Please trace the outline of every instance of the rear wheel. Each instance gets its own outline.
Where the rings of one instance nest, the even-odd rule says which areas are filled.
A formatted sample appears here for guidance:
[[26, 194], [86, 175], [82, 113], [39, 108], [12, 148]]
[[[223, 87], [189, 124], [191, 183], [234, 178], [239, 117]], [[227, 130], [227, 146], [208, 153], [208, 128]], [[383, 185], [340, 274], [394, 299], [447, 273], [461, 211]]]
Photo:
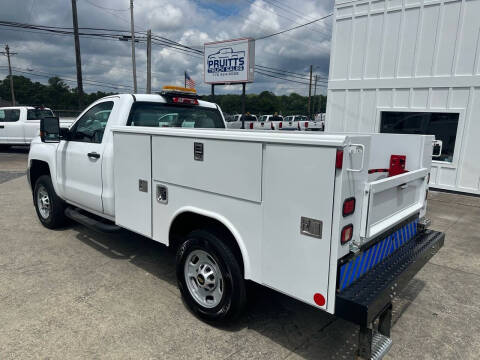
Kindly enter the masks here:
[[40, 222], [46, 227], [52, 229], [57, 228], [65, 224], [65, 217], [64, 212], [65, 208], [63, 200], [59, 198], [56, 194], [49, 175], [43, 175], [38, 178], [35, 184], [34, 192], [33, 196], [34, 204]]
[[223, 322], [234, 319], [241, 313], [245, 305], [246, 297], [245, 283], [239, 262], [229, 247], [221, 241], [222, 233], [211, 230], [195, 230], [188, 235], [177, 252], [177, 263], [176, 268], [178, 285], [185, 302], [194, 313], [201, 318], [208, 321]]

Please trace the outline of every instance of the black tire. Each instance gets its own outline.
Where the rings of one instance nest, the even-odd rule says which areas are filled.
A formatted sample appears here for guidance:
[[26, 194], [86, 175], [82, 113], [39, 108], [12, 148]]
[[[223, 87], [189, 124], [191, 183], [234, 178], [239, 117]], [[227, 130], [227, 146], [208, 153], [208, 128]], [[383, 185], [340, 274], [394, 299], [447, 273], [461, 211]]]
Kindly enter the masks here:
[[[65, 205], [64, 201], [57, 196], [53, 187], [50, 176], [46, 175], [42, 175], [36, 181], [33, 194], [34, 205], [40, 222], [46, 227], [50, 229], [58, 228], [65, 225], [66, 221], [65, 214], [64, 216]], [[43, 209], [39, 208], [41, 205], [39, 199], [39, 192], [43, 192], [48, 195], [49, 205], [49, 209], [47, 217]]]
[[[236, 319], [243, 312], [246, 302], [246, 289], [243, 274], [239, 262], [232, 251], [222, 240], [225, 235], [223, 232], [212, 229], [207, 230], [198, 230], [192, 231], [178, 249], [176, 257], [176, 270], [178, 286], [185, 302], [194, 314], [203, 320], [210, 322], [223, 323]], [[221, 274], [223, 292], [217, 305], [213, 307], [205, 307], [196, 300], [189, 289], [185, 274], [185, 265], [191, 254], [195, 255], [194, 251], [202, 250], [210, 255]], [[190, 279], [198, 286], [197, 280]]]

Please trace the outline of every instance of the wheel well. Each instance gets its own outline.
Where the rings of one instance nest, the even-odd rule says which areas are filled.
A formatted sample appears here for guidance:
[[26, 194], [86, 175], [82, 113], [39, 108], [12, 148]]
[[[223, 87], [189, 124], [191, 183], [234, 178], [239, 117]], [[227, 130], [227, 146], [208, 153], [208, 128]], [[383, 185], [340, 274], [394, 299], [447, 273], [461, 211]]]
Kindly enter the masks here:
[[169, 246], [175, 251], [181, 243], [183, 238], [192, 231], [198, 229], [211, 229], [213, 228], [221, 233], [223, 242], [230, 248], [241, 266], [242, 274], [244, 274], [244, 266], [242, 254], [237, 242], [234, 236], [228, 228], [223, 223], [216, 219], [206, 216], [191, 212], [184, 212], [176, 217], [171, 225], [169, 235]]
[[36, 182], [39, 177], [43, 175], [49, 175], [50, 177], [50, 171], [48, 163], [45, 162], [40, 160], [33, 160], [31, 161], [30, 172], [30, 184], [33, 192], [33, 190]]

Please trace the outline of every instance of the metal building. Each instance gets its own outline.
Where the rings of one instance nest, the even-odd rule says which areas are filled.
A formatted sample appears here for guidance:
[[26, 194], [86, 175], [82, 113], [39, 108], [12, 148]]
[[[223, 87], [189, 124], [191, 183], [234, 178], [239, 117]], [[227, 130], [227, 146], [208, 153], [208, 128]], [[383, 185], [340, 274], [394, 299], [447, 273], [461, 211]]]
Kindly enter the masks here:
[[434, 159], [431, 175], [431, 187], [480, 194], [480, 0], [402, 0], [358, 1], [336, 0], [335, 7], [328, 92], [326, 131], [388, 132], [434, 134], [443, 144], [442, 154]]

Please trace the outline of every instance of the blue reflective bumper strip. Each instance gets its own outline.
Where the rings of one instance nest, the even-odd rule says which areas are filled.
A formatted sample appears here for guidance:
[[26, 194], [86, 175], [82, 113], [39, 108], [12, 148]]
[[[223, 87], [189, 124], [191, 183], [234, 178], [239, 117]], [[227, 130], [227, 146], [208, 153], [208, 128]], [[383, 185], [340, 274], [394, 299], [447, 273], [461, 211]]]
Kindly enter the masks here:
[[343, 290], [382, 261], [415, 236], [417, 232], [417, 227], [418, 219], [417, 219], [403, 226], [393, 233], [381, 241], [377, 243], [361, 254], [341, 266], [339, 280], [339, 289]]

